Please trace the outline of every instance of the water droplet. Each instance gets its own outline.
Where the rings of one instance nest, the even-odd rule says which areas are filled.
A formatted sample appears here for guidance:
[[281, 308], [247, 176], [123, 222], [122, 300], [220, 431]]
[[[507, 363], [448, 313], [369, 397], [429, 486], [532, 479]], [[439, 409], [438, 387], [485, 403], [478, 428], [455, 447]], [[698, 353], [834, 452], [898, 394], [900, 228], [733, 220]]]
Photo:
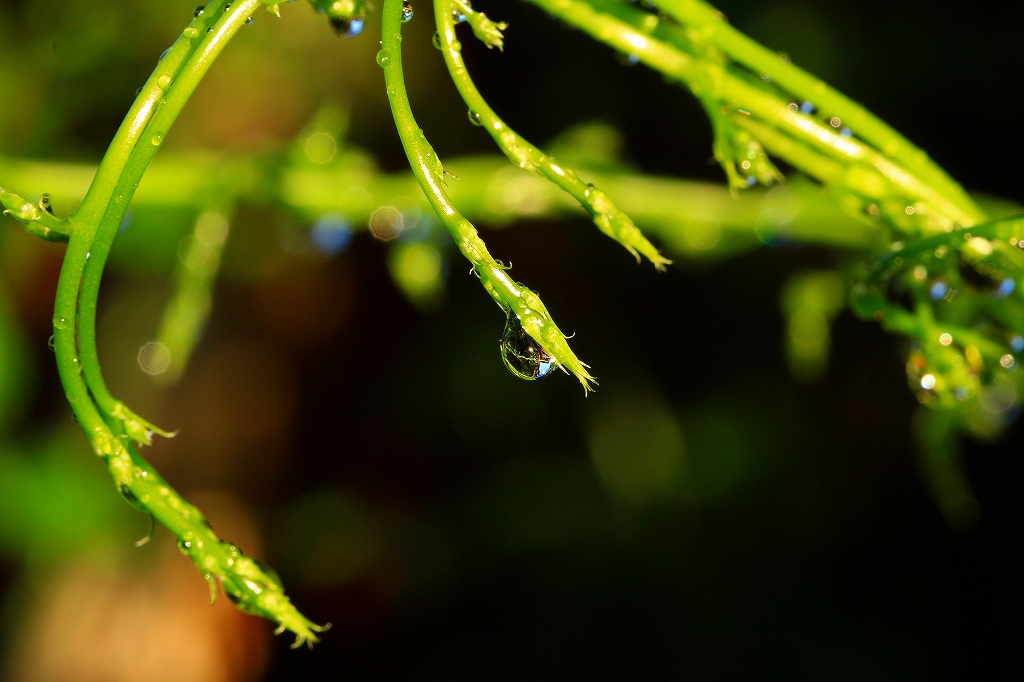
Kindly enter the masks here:
[[162, 133], [158, 133], [153, 135], [151, 139], [151, 144], [155, 146], [159, 146], [162, 142], [164, 137]]
[[520, 378], [530, 380], [541, 378], [550, 373], [557, 365], [557, 361], [532, 338], [524, 329], [517, 315], [510, 310], [507, 314], [506, 324], [500, 343], [501, 355], [504, 363], [511, 373]]
[[170, 51], [170, 47], [166, 48], [161, 54], [158, 59], [158, 61], [162, 61], [167, 55]]
[[198, 29], [194, 27], [190, 26], [183, 29], [183, 36], [187, 38], [192, 39], [198, 37], [199, 33]]
[[166, 75], [161, 75], [158, 79], [158, 84], [161, 89], [165, 90], [169, 89], [172, 83], [172, 79], [170, 75], [164, 74]]
[[244, 21], [245, 25], [251, 25], [253, 22], [254, 21], [252, 16], [250, 16]]
[[121, 495], [126, 501], [130, 505], [137, 510], [148, 514], [149, 512], [146, 508], [128, 487], [122, 484], [118, 484], [118, 489]]
[[54, 335], [51, 335], [48, 340], [47, 344], [49, 349], [53, 352], [55, 352], [56, 348], [55, 337]]
[[231, 3], [226, 3], [224, 6], [223, 11], [227, 12], [228, 11], [229, 11], [231, 7]]
[[213, 33], [213, 27], [208, 27], [206, 30], [206, 34], [208, 34], [208, 35]]
[[483, 124], [481, 120], [480, 114], [477, 113], [470, 109], [467, 113], [470, 123], [476, 126], [482, 126]]
[[62, 316], [54, 316], [52, 320], [53, 326], [55, 330], [63, 330], [67, 328], [68, 324], [66, 318]]
[[205, 10], [204, 6], [198, 6], [194, 8], [193, 15], [196, 19], [197, 18], [203, 15]]
[[179, 539], [176, 544], [179, 551], [184, 555], [189, 556], [192, 548], [193, 542], [192, 544], [191, 540]]
[[413, 18], [414, 12], [412, 5], [408, 0], [403, 0], [403, 4], [401, 18], [402, 22], [408, 22]]
[[376, 56], [376, 60], [379, 66], [384, 67], [389, 63], [391, 57], [390, 55], [390, 51], [386, 49], [381, 49]]
[[358, 35], [362, 32], [364, 24], [364, 20], [358, 17], [350, 19], [338, 17], [330, 17], [329, 22], [334, 31], [340, 36], [350, 37], [354, 37]]
[[142, 94], [143, 89], [144, 88], [140, 86], [136, 91], [135, 94], [137, 97]]
[[804, 114], [809, 114], [813, 113], [814, 109], [814, 105], [809, 101], [805, 100], [800, 105], [800, 112]]
[[455, 23], [464, 23], [467, 19], [466, 15], [458, 10], [454, 9], [452, 11], [452, 18]]
[[1011, 278], [1004, 278], [998, 285], [993, 292], [993, 296], [997, 298], [1003, 298], [1009, 295], [1015, 290], [1016, 286], [1015, 280]]
[[432, 38], [432, 43], [436, 49], [443, 49], [443, 45], [441, 37], [439, 33], [435, 32]]

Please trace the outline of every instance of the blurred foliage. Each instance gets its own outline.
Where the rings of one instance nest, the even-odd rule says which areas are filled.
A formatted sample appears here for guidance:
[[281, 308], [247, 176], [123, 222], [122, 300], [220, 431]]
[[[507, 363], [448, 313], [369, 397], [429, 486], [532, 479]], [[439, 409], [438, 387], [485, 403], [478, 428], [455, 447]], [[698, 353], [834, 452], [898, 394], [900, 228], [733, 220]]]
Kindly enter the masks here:
[[[250, 552], [260, 547], [312, 618], [336, 625], [316, 651], [289, 654], [285, 641], [268, 640], [264, 622], [207, 608], [205, 587], [162, 531], [139, 550], [148, 523], [119, 501], [68, 417], [46, 342], [62, 248], [4, 226], [0, 233], [0, 573], [5, 589], [3, 674], [20, 679], [132, 679], [109, 662], [148, 656], [152, 680], [171, 669], [198, 680], [309, 677], [548, 678], [590, 675], [825, 678], [956, 678], [985, 671], [1019, 676], [1018, 578], [1010, 552], [1019, 527], [1020, 425], [1014, 421], [1000, 446], [968, 442], [964, 466], [981, 508], [979, 525], [953, 532], [929, 497], [912, 452], [914, 398], [907, 390], [899, 343], [836, 308], [830, 282], [819, 273], [837, 268], [837, 254], [788, 242], [718, 262], [689, 257], [664, 276], [638, 267], [579, 217], [492, 223], [487, 242], [540, 290], [602, 382], [585, 402], [570, 381], [518, 382], [503, 369], [496, 350], [503, 322], [447, 248], [425, 239], [382, 244], [358, 233], [331, 254], [310, 247], [304, 236], [317, 218], [248, 200], [235, 212], [209, 324], [180, 383], [163, 388], [139, 366], [139, 350], [157, 337], [182, 239], [196, 226], [196, 212], [141, 207], [115, 246], [103, 294], [98, 342], [108, 379], [127, 402], [182, 433], [149, 453], [170, 481], [201, 498], [214, 527]], [[835, 6], [728, 2], [721, 7], [734, 24], [822, 76], [903, 131], [968, 186], [1014, 199], [1021, 179], [1004, 169], [1021, 144], [1007, 133], [1015, 7], [973, 13], [890, 2]], [[0, 152], [3, 157], [95, 164], [153, 63], [188, 19], [191, 4], [41, 0], [0, 4]], [[363, 38], [342, 41], [309, 8], [296, 6], [257, 21], [232, 44], [184, 113], [161, 153], [269, 154], [286, 152], [329, 104], [350, 114], [333, 125], [388, 172], [402, 163], [374, 57], [379, 18], [370, 14]], [[649, 172], [722, 180], [710, 163], [711, 132], [696, 102], [520, 2], [486, 9], [510, 23], [503, 55], [466, 47], [481, 89], [500, 113], [531, 139], [549, 140], [583, 119], [603, 120], [621, 132], [623, 158]], [[409, 83], [421, 122], [444, 157], [491, 151], [445, 79], [425, 21], [407, 26]], [[442, 291], [388, 274], [436, 267], [444, 279]], [[806, 332], [834, 317], [831, 346]], [[813, 300], [813, 321], [792, 315], [794, 300]], [[916, 425], [948, 448], [942, 424]], [[784, 340], [815, 338], [796, 357]], [[54, 196], [59, 213], [70, 211], [72, 198]], [[960, 50], [935, 36], [957, 35]]]

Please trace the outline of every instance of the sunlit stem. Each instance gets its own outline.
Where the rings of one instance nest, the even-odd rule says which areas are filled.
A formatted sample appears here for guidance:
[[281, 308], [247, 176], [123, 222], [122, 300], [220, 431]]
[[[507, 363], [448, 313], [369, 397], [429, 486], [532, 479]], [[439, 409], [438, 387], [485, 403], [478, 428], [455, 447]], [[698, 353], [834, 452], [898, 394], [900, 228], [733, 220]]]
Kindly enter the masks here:
[[385, 0], [382, 10], [382, 48], [378, 55], [378, 62], [384, 70], [387, 92], [397, 129], [414, 175], [435, 212], [452, 235], [459, 249], [470, 262], [485, 288], [503, 310], [517, 313], [525, 330], [553, 356], [563, 368], [575, 375], [588, 391], [593, 379], [582, 362], [575, 355], [536, 294], [510, 278], [505, 267], [491, 256], [474, 226], [456, 209], [444, 187], [444, 170], [436, 154], [416, 122], [405, 86], [401, 52], [402, 0]]
[[643, 235], [629, 216], [618, 209], [603, 191], [580, 180], [575, 171], [560, 164], [514, 131], [497, 115], [478, 91], [469, 75], [462, 57], [460, 44], [456, 37], [453, 10], [468, 16], [476, 14], [466, 3], [459, 0], [435, 2], [435, 16], [442, 45], [442, 52], [450, 74], [460, 94], [470, 110], [470, 116], [488, 132], [502, 150], [514, 163], [547, 179], [578, 201], [590, 214], [600, 230], [620, 243], [639, 260], [642, 253], [661, 271], [669, 263]]
[[[706, 44], [694, 45], [688, 35], [703, 36], [703, 32], [714, 33], [722, 23], [704, 24], [690, 31], [670, 30], [652, 36], [652, 30], [638, 27], [644, 18], [652, 16], [636, 8], [608, 0], [530, 0], [535, 4], [561, 19], [672, 78], [683, 82], [700, 98], [712, 98], [728, 109], [727, 114], [734, 124], [744, 127], [758, 125], [776, 130], [774, 151], [791, 139], [790, 144], [804, 145], [845, 165], [862, 165], [880, 176], [882, 183], [875, 188], [879, 193], [901, 195], [904, 206], [920, 202], [934, 207], [937, 218], [927, 222], [914, 221], [910, 226], [911, 231], [938, 231], [959, 224], [971, 224], [984, 220], [986, 216], [960, 190], [949, 192], [953, 184], [948, 178], [933, 184], [935, 173], [925, 155], [906, 151], [894, 137], [885, 135], [879, 126], [868, 127], [882, 142], [901, 154], [899, 158], [887, 156], [888, 150], [879, 150], [862, 140], [843, 136], [824, 122], [790, 107], [790, 102], [761, 84], [714, 59], [701, 58], [698, 48], [706, 50]], [[779, 57], [765, 50], [760, 56], [744, 53], [752, 68], [771, 73], [778, 64]], [[816, 79], [812, 88], [820, 95], [829, 88]], [[898, 159], [909, 153], [912, 163], [904, 166]], [[801, 170], [814, 174], [813, 167]], [[761, 140], [768, 149], [772, 143]], [[661, 39], [662, 33], [670, 38]]]
[[[101, 216], [94, 207], [99, 205], [98, 195], [91, 188], [75, 217], [76, 224], [87, 226], [76, 230], [69, 247], [58, 293], [58, 315], [67, 317], [74, 304], [62, 287], [73, 285], [64, 272], [82, 270], [81, 289], [77, 297], [77, 353], [88, 390], [100, 412], [121, 421], [130, 438], [140, 442], [149, 442], [151, 431], [171, 436], [140, 418], [110, 394], [100, 370], [95, 334], [96, 309], [102, 272], [111, 246], [136, 188], [177, 117], [213, 62], [234, 34], [260, 5], [259, 0], [241, 0], [225, 11], [222, 3], [210, 3], [202, 15], [190, 24], [161, 61], [140, 94], [143, 104], [136, 103], [129, 115], [130, 125], [122, 126], [97, 174], [97, 180], [108, 187], [110, 171], [106, 168], [108, 162], [118, 173]], [[87, 246], [84, 262], [68, 261], [79, 255], [83, 246]], [[54, 332], [60, 363], [62, 341]]]

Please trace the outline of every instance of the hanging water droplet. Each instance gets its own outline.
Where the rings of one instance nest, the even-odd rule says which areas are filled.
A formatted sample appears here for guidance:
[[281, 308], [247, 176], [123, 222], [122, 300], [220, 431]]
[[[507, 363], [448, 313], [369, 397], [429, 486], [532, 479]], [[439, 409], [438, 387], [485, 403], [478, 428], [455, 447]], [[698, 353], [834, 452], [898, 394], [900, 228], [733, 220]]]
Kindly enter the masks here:
[[443, 49], [443, 45], [441, 37], [439, 33], [435, 32], [432, 38], [432, 43], [436, 49]]
[[197, 18], [203, 15], [205, 10], [204, 6], [198, 6], [194, 8], [193, 15], [196, 19]]
[[466, 15], [457, 9], [452, 9], [452, 18], [455, 23], [464, 23], [467, 19]]
[[158, 61], [162, 61], [167, 55], [170, 51], [170, 47], [166, 48], [161, 54], [158, 59]]
[[231, 3], [226, 3], [224, 6], [223, 11], [227, 12], [228, 11], [229, 11], [231, 7]]
[[205, 30], [208, 35], [213, 33], [213, 27], [209, 27]]
[[364, 24], [364, 20], [358, 17], [350, 19], [338, 17], [330, 17], [329, 22], [334, 31], [340, 36], [350, 37], [354, 37], [358, 35], [362, 32]]
[[403, 0], [403, 4], [401, 18], [402, 22], [408, 22], [413, 18], [414, 12], [411, 2], [408, 0]]
[[189, 539], [180, 538], [177, 542], [177, 547], [180, 552], [185, 556], [189, 556], [193, 547], [193, 542]]
[[470, 123], [476, 126], [482, 126], [483, 124], [481, 120], [480, 114], [477, 113], [470, 109], [467, 113]]
[[389, 63], [390, 59], [390, 54], [389, 50], [385, 49], [381, 49], [376, 56], [376, 60], [379, 66], [384, 67]]
[[56, 348], [55, 337], [54, 335], [51, 335], [48, 340], [47, 344], [49, 349], [52, 351], [50, 352], [55, 352]]
[[136, 91], [135, 94], [137, 97], [142, 94], [143, 89], [144, 88], [140, 86]]
[[251, 25], [253, 22], [254, 21], [252, 16], [250, 16], [244, 21], [245, 25]]
[[524, 329], [517, 315], [513, 312], [509, 311], [500, 344], [501, 355], [504, 363], [511, 373], [522, 379], [531, 380], [542, 378], [551, 372], [557, 365], [557, 361], [532, 338]]

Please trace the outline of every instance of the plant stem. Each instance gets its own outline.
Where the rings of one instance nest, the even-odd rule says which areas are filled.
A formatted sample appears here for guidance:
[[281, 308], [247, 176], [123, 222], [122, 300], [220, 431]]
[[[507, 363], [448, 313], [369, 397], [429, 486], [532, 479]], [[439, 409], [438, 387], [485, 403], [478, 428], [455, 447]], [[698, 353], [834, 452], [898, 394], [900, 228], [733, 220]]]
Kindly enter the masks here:
[[576, 376], [586, 391], [591, 390], [592, 377], [587, 371], [587, 366], [579, 360], [569, 346], [565, 336], [557, 327], [538, 296], [527, 288], [511, 279], [506, 273], [507, 268], [491, 256], [475, 228], [455, 207], [444, 188], [445, 172], [435, 152], [416, 123], [405, 86], [401, 50], [402, 0], [385, 0], [382, 10], [382, 48], [377, 56], [378, 63], [384, 70], [387, 92], [394, 120], [413, 173], [435, 212], [454, 238], [459, 249], [472, 264], [485, 289], [506, 313], [516, 314], [526, 332], [566, 369]]

